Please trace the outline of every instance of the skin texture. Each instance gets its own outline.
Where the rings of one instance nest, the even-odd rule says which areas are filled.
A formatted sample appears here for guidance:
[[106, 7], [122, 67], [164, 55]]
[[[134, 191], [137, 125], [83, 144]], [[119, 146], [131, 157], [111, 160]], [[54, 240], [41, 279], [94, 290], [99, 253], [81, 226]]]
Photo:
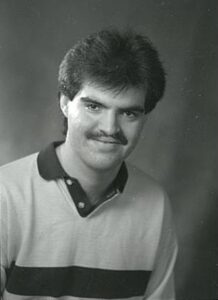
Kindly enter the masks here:
[[66, 96], [62, 95], [60, 99], [60, 104], [62, 112], [68, 120], [68, 129], [65, 142], [56, 150], [62, 165], [68, 174], [79, 179], [84, 187], [90, 193], [96, 190], [96, 185], [106, 188], [111, 181], [116, 175], [122, 163], [134, 149], [140, 136], [146, 118], [144, 111], [145, 91], [142, 89], [130, 88], [119, 92], [115, 92], [97, 85], [86, 82], [71, 102]]

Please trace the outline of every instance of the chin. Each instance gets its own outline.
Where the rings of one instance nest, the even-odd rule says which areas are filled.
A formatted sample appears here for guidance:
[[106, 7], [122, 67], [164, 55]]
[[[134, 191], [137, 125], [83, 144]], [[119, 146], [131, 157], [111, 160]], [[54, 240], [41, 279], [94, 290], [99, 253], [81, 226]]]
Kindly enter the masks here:
[[108, 159], [96, 159], [96, 158], [89, 162], [89, 166], [94, 170], [99, 171], [108, 171], [112, 169], [116, 168], [121, 164], [123, 160], [119, 159], [120, 160]]

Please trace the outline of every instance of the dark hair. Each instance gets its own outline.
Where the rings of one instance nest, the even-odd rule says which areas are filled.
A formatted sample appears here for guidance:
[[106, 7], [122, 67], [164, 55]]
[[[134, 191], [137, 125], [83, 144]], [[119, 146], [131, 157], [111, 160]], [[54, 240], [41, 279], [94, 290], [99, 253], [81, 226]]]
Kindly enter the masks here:
[[[59, 98], [62, 93], [72, 101], [76, 94], [80, 91], [82, 84], [86, 81], [95, 83], [118, 92], [130, 87], [146, 88], [145, 109], [145, 113], [151, 112], [163, 95], [165, 87], [165, 73], [157, 52], [148, 38], [144, 36], [129, 30], [121, 32], [115, 29], [107, 29], [90, 35], [86, 38], [78, 42], [68, 51], [60, 65], [58, 83], [59, 81]], [[65, 135], [67, 130], [67, 123], [65, 119]]]

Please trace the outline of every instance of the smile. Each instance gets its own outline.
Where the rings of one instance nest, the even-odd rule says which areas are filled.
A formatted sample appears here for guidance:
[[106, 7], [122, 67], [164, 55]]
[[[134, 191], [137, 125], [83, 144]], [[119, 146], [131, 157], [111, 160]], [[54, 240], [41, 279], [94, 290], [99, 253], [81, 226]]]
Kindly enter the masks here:
[[112, 139], [110, 138], [111, 139], [107, 138], [108, 139], [104, 138], [91, 138], [95, 141], [100, 142], [106, 144], [121, 144], [121, 142], [117, 140]]

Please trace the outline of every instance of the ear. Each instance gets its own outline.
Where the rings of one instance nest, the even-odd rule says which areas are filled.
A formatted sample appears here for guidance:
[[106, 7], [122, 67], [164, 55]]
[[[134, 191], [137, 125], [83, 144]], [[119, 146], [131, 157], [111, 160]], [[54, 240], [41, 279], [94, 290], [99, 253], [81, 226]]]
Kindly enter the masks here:
[[70, 101], [69, 98], [62, 94], [61, 93], [60, 100], [60, 107], [62, 112], [67, 119], [68, 117], [68, 106]]

